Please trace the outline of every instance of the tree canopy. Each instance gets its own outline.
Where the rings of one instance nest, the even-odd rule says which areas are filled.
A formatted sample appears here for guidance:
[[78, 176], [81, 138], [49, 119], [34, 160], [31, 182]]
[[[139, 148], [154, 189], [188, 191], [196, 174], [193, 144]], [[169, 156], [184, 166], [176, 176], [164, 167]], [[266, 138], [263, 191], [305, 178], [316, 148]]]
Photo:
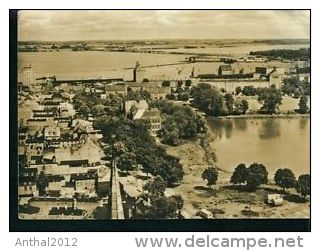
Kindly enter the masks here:
[[276, 89], [271, 87], [272, 88], [261, 88], [258, 95], [258, 100], [261, 104], [262, 103], [261, 111], [268, 112], [266, 113], [272, 114], [276, 112], [279, 108], [282, 102], [282, 96], [280, 91]]
[[231, 177], [230, 182], [234, 184], [241, 184], [246, 182], [248, 173], [247, 168], [245, 164], [239, 164], [235, 169]]
[[265, 166], [262, 164], [255, 163], [251, 164], [247, 170], [247, 180], [246, 180], [248, 188], [254, 190], [258, 187], [263, 184], [267, 184], [268, 180], [268, 173]]
[[[137, 164], [142, 165], [145, 172], [155, 175], [159, 175], [169, 184], [179, 183], [182, 179], [184, 174], [182, 166], [179, 162], [179, 158], [169, 155], [164, 148], [156, 143], [154, 138], [149, 134], [149, 125], [146, 121], [140, 120], [131, 120], [124, 117], [116, 118], [118, 117], [110, 117], [103, 120], [95, 121], [94, 128], [101, 130], [103, 136], [103, 140], [110, 145], [110, 142], [121, 142], [127, 154], [122, 156], [123, 152], [120, 153], [119, 160], [120, 166], [123, 166], [125, 170], [132, 169]], [[129, 165], [133, 166], [130, 168], [127, 166]], [[131, 156], [128, 156], [129, 152]]]
[[311, 191], [311, 179], [309, 174], [303, 174], [305, 175], [300, 175], [296, 184], [296, 188], [297, 192], [301, 194], [304, 198], [308, 195], [310, 195]]
[[213, 185], [215, 185], [218, 178], [218, 170], [215, 168], [211, 166], [204, 170], [202, 174], [202, 178], [203, 180], [207, 180], [207, 184], [210, 188]]
[[287, 188], [292, 188], [296, 186], [296, 178], [294, 174], [290, 169], [285, 168], [283, 169], [278, 169], [275, 174], [274, 179], [275, 183], [279, 186], [284, 190]]

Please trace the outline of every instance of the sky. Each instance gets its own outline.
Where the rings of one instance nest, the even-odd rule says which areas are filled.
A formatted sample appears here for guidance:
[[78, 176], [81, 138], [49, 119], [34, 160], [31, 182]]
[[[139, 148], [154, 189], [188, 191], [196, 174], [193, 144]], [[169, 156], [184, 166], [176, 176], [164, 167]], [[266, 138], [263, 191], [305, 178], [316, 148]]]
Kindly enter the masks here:
[[282, 39], [309, 38], [310, 22], [310, 12], [302, 10], [237, 10], [221, 11], [213, 10], [201, 10], [193, 11], [173, 10], [167, 11], [153, 10], [137, 11], [139, 10], [121, 11], [117, 10], [95, 11], [72, 11], [68, 10], [52, 11], [35, 10], [31, 11], [24, 10], [18, 13], [18, 41], [25, 41], [31, 40], [50, 41], [93, 40], [124, 40], [147, 39], [263, 39]]

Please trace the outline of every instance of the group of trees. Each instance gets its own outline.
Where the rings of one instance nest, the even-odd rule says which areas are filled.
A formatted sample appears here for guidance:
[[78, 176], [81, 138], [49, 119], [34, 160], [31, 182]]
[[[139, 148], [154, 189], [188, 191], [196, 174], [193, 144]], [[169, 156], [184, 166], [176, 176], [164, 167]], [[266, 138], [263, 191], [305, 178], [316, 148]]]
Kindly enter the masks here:
[[167, 218], [177, 218], [177, 217], [183, 206], [183, 198], [179, 195], [175, 195], [168, 197], [165, 196], [164, 193], [167, 185], [164, 179], [160, 176], [156, 176], [147, 183], [144, 187], [144, 194], [141, 196], [145, 196], [148, 203], [148, 208], [144, 211], [142, 215], [136, 215], [136, 217], [141, 218], [150, 218], [154, 219]]
[[149, 122], [142, 120], [131, 120], [123, 117], [109, 117], [95, 121], [94, 128], [101, 130], [101, 131], [104, 136], [103, 140], [108, 143], [112, 142], [112, 147], [117, 160], [118, 167], [124, 171], [128, 171], [136, 169], [138, 165], [142, 165], [145, 172], [155, 175], [160, 175], [170, 186], [179, 183], [182, 179], [184, 174], [182, 166], [179, 162], [179, 158], [169, 155], [163, 147], [157, 144], [149, 132]]
[[[236, 185], [245, 185], [249, 190], [254, 190], [263, 184], [268, 184], [268, 173], [265, 166], [263, 164], [253, 163], [248, 167], [244, 164], [239, 164], [235, 169], [231, 177], [230, 182]], [[299, 176], [297, 181], [294, 173], [289, 169], [285, 168], [283, 169], [278, 169], [275, 174], [274, 179], [277, 186], [281, 187], [284, 191], [289, 188], [294, 188], [304, 197], [310, 194], [310, 175], [306, 174]]]
[[94, 117], [98, 117], [106, 115], [119, 115], [119, 114], [121, 110], [122, 103], [122, 99], [117, 97], [112, 97], [108, 100], [103, 100], [99, 98], [96, 94], [92, 93], [87, 93], [83, 92], [78, 94], [73, 97], [73, 103], [74, 107], [78, 112], [81, 116], [86, 117], [90, 114], [94, 116]]
[[308, 195], [310, 195], [311, 189], [311, 184], [310, 175], [308, 174], [304, 174], [299, 176], [297, 181], [294, 174], [291, 169], [285, 168], [283, 169], [278, 169], [275, 174], [274, 179], [275, 183], [285, 191], [285, 189], [291, 188], [295, 188], [299, 194], [300, 193], [304, 198]]
[[149, 101], [153, 98], [151, 98], [151, 94], [147, 91], [145, 90], [137, 91], [133, 91], [129, 86], [128, 88], [127, 95], [126, 99], [129, 100], [145, 100]]
[[235, 93], [237, 95], [241, 93], [246, 96], [258, 96], [258, 101], [262, 104], [261, 111], [264, 112], [271, 114], [276, 112], [279, 108], [282, 102], [282, 93], [274, 87], [272, 86], [268, 88], [262, 88], [260, 87], [256, 88], [253, 86], [244, 86], [243, 88], [239, 87], [236, 88]]
[[307, 96], [311, 94], [311, 88], [310, 83], [309, 83], [306, 81], [301, 81], [298, 77], [294, 77], [292, 78], [288, 78], [284, 79], [284, 83], [282, 87], [282, 92], [287, 95], [291, 96], [295, 98], [298, 98], [304, 95], [308, 95]]
[[191, 89], [191, 94], [193, 98], [192, 104], [197, 108], [202, 111], [209, 115], [214, 116], [220, 116], [233, 114], [234, 115], [245, 114], [248, 109], [248, 102], [245, 100], [234, 100], [233, 94], [227, 93], [224, 95], [217, 89], [208, 84], [204, 83], [201, 83]]
[[264, 56], [271, 59], [275, 59], [279, 58], [291, 60], [309, 60], [310, 58], [310, 48], [302, 48], [297, 50], [283, 49], [272, 50], [262, 51], [252, 51], [251, 50], [250, 55]]
[[161, 100], [154, 103], [153, 105], [157, 107], [161, 111], [163, 119], [162, 122], [162, 128], [160, 131], [160, 136], [162, 139], [162, 143], [172, 145], [177, 145], [184, 139], [189, 139], [193, 138], [199, 134], [207, 132], [207, 128], [206, 124], [204, 120], [201, 116], [197, 114], [188, 106], [184, 106], [176, 105], [169, 101]]
[[[176, 88], [173, 91], [173, 92], [167, 95], [166, 94], [166, 99], [170, 100], [187, 101], [189, 100], [190, 94], [190, 88], [192, 84], [192, 81], [190, 80], [186, 80], [185, 83], [182, 82], [184, 81], [178, 81], [177, 84]], [[165, 86], [170, 86], [170, 81], [164, 81], [162, 85]], [[182, 85], [184, 84], [184, 86]]]
[[248, 167], [247, 168], [245, 164], [239, 164], [235, 169], [235, 170], [232, 175], [230, 181], [231, 183], [240, 185], [245, 184], [246, 186], [249, 190], [253, 190], [257, 189], [260, 185], [265, 184], [268, 182], [268, 173], [265, 166], [262, 164], [257, 163], [253, 163]]

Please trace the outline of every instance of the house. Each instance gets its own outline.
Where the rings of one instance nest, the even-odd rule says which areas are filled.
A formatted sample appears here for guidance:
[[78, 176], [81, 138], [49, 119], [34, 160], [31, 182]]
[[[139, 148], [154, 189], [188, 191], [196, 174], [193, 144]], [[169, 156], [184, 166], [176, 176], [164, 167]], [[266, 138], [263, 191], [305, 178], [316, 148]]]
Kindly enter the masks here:
[[268, 78], [270, 86], [274, 86], [278, 89], [282, 88], [281, 87], [284, 73], [284, 68], [280, 68], [274, 67], [272, 71], [268, 74]]
[[40, 210], [47, 213], [42, 216], [46, 219], [84, 219], [87, 215], [91, 215], [96, 208], [101, 204], [101, 199], [95, 197], [83, 198], [72, 198], [50, 197], [36, 197], [38, 198], [33, 197], [28, 201], [28, 205], [40, 208]]
[[232, 65], [226, 64], [224, 65], [220, 65], [218, 71], [218, 75], [231, 75], [233, 74], [233, 70], [231, 66]]
[[165, 99], [168, 94], [171, 94], [171, 87], [161, 87], [145, 86], [143, 89], [143, 91], [147, 91], [153, 99], [159, 100], [164, 99]]
[[100, 195], [106, 196], [109, 194], [111, 186], [110, 180], [111, 176], [111, 170], [108, 168], [102, 168], [98, 170], [98, 176], [97, 189], [97, 193]]
[[19, 196], [38, 196], [38, 191], [36, 183], [37, 173], [37, 169], [35, 168], [23, 168], [19, 170], [19, 181], [18, 192]]
[[32, 164], [40, 163], [42, 162], [42, 158], [44, 149], [44, 143], [42, 138], [37, 138], [35, 139], [28, 139], [26, 142], [26, 159], [29, 164], [34, 163]]
[[60, 128], [61, 127], [55, 126], [48, 126], [44, 128], [44, 134], [43, 132], [45, 140], [56, 140], [60, 138], [61, 137]]
[[48, 182], [47, 192], [52, 195], [59, 196], [60, 196], [62, 188], [62, 187], [65, 183], [65, 178], [61, 175], [47, 175], [46, 178]]
[[29, 119], [27, 120], [27, 124], [30, 130], [38, 131], [42, 131], [46, 126], [52, 126], [57, 125], [57, 121], [54, 121], [53, 116], [52, 119], [40, 118], [35, 118]]
[[50, 154], [53, 156], [45, 156], [48, 158], [54, 158], [55, 162], [59, 164], [63, 164], [71, 166], [82, 166], [80, 165], [86, 166], [100, 162], [102, 152], [100, 148], [92, 142], [87, 140], [83, 144], [79, 145], [75, 145], [74, 147], [62, 149], [55, 149], [53, 153]]
[[26, 66], [22, 68], [22, 73], [23, 79], [22, 81], [24, 85], [34, 85], [35, 83], [35, 79], [34, 72], [31, 65], [27, 66]]
[[273, 70], [273, 68], [269, 67], [255, 67], [255, 73], [263, 75], [267, 75], [271, 73]]
[[111, 98], [112, 96], [116, 96], [120, 95], [125, 96], [127, 95], [127, 86], [125, 85], [106, 85], [105, 89], [105, 93], [108, 98]]
[[75, 189], [77, 193], [84, 194], [89, 194], [94, 193], [96, 192], [97, 172], [92, 171], [84, 174], [75, 174], [71, 175], [71, 177], [70, 181], [74, 183]]
[[157, 108], [153, 108], [149, 110], [147, 110], [145, 111], [142, 116], [142, 119], [149, 121], [150, 125], [150, 129], [149, 129], [152, 136], [156, 136], [158, 132], [161, 128], [161, 113]]

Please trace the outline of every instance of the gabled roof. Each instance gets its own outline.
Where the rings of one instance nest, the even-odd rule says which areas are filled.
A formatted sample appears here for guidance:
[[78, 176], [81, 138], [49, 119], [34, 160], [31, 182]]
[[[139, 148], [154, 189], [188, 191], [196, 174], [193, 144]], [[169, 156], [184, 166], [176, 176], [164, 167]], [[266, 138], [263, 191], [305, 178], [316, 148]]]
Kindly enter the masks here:
[[147, 110], [145, 111], [142, 117], [143, 118], [159, 117], [160, 117], [161, 113], [157, 108], [153, 108], [149, 110]]

